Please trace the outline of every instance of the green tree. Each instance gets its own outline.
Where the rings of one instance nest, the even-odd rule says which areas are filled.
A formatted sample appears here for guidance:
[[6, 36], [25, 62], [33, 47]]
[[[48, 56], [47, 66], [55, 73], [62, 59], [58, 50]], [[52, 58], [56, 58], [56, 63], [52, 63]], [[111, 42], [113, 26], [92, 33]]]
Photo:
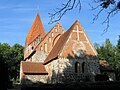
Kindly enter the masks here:
[[116, 46], [116, 68], [120, 68], [120, 37]]
[[[12, 78], [16, 79], [17, 78], [20, 66], [20, 61], [24, 60], [23, 59], [23, 55], [24, 55], [23, 51], [24, 49], [22, 45], [18, 44], [14, 44], [10, 49], [10, 56], [11, 64], [9, 64], [10, 70], [11, 75], [10, 73], [11, 77]], [[11, 67], [10, 68], [10, 66], [11, 66]]]
[[12, 46], [11, 46], [6, 43], [1, 44], [0, 42], [0, 55], [2, 56], [2, 60], [4, 61], [6, 66], [8, 67], [9, 79], [16, 79], [19, 73], [20, 63], [21, 59], [22, 61], [23, 59], [24, 52], [23, 54], [24, 47], [23, 46], [19, 44], [15, 44]]
[[109, 39], [106, 39], [105, 44], [104, 44], [100, 46], [97, 45], [97, 49], [95, 46], [97, 53], [98, 51], [98, 56], [100, 60], [105, 60], [114, 68], [116, 68], [117, 63], [116, 62], [116, 54], [117, 50], [116, 52], [116, 47], [112, 45]]
[[10, 61], [10, 47], [11, 49], [10, 45], [9, 45], [6, 43], [1, 44], [0, 42], [0, 53], [5, 63], [9, 63]]

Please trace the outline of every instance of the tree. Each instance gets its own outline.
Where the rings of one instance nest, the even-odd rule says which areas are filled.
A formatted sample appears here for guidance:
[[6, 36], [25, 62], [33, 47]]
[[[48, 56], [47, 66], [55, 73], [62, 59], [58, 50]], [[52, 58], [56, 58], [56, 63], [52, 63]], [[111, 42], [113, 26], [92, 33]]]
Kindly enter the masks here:
[[[0, 55], [0, 90], [7, 90], [8, 82], [8, 69], [5, 63], [1, 54]], [[0, 42], [0, 44], [1, 44], [1, 43]]]
[[24, 50], [23, 46], [22, 46], [18, 44], [15, 44], [11, 47], [10, 52], [10, 57], [12, 62], [10, 66], [12, 67], [10, 67], [10, 71], [11, 75], [10, 73], [12, 79], [13, 77], [16, 81], [16, 77], [17, 78], [20, 66], [20, 61], [24, 60], [23, 59], [23, 48]]
[[96, 48], [97, 52], [98, 52], [98, 56], [100, 60], [105, 60], [115, 69], [117, 64], [118, 64], [116, 61], [116, 54], [117, 50], [116, 52], [116, 47], [112, 45], [109, 39], [106, 39], [105, 44], [103, 44], [103, 45]]
[[9, 45], [6, 43], [1, 44], [0, 42], [0, 54], [2, 57], [5, 63], [9, 63], [10, 61], [10, 54], [9, 56], [10, 50], [10, 45]]
[[0, 42], [0, 54], [2, 57], [2, 59], [7, 67], [8, 67], [8, 70], [9, 80], [14, 79], [16, 79], [18, 75], [20, 66], [20, 61], [24, 60], [23, 59], [23, 53], [24, 55], [23, 51], [24, 47], [23, 46], [19, 44], [15, 44], [12, 46], [11, 46], [6, 43], [1, 44]]
[[116, 64], [117, 62], [116, 68], [119, 68], [120, 70], [120, 39], [119, 37], [118, 42], [116, 46], [116, 51], [117, 49], [116, 54]]
[[111, 44], [109, 39], [106, 39], [105, 46], [105, 50], [106, 50], [105, 54], [106, 56], [106, 60], [110, 63], [108, 64], [112, 65], [113, 68], [116, 69], [116, 63], [117, 65], [116, 60], [116, 47]]
[[104, 19], [102, 23], [107, 25], [106, 26], [106, 27], [104, 31], [106, 32], [108, 29], [110, 25], [110, 17], [113, 15], [115, 15], [119, 12], [120, 8], [120, 1], [118, 0], [94, 0], [94, 1], [97, 5], [98, 6], [94, 6], [90, 5], [92, 9], [93, 10], [97, 10], [95, 9], [99, 10], [98, 13], [94, 14], [95, 17], [94, 17], [93, 21], [96, 21], [101, 13], [104, 11], [107, 11], [107, 15], [105, 21]]
[[79, 7], [79, 12], [81, 9], [81, 2], [80, 1], [82, 0], [68, 0], [64, 5], [63, 3], [61, 8], [57, 7], [55, 11], [54, 9], [54, 13], [47, 13], [51, 16], [49, 16], [50, 18], [50, 22], [48, 23], [53, 23], [59, 21], [62, 17], [64, 15], [69, 11], [76, 7]]
[[[93, 10], [97, 10], [95, 9], [99, 10], [98, 13], [94, 14], [95, 18], [94, 16], [93, 21], [94, 23], [98, 18], [101, 13], [105, 10], [107, 10], [107, 15], [105, 20], [103, 20], [103, 24], [106, 24], [106, 27], [104, 31], [106, 32], [108, 29], [110, 25], [109, 26], [110, 20], [110, 16], [113, 15], [117, 14], [119, 12], [120, 8], [120, 1], [118, 0], [93, 0], [96, 5], [94, 6], [93, 2], [91, 6], [90, 2], [89, 4], [92, 9]], [[63, 3], [61, 8], [57, 7], [58, 8], [54, 9], [54, 13], [49, 13], [50, 21], [49, 23], [53, 23], [59, 21], [62, 17], [64, 15], [69, 11], [73, 10], [74, 8], [79, 7], [79, 12], [81, 9], [81, 3], [82, 5], [81, 0], [69, 0], [65, 3]]]

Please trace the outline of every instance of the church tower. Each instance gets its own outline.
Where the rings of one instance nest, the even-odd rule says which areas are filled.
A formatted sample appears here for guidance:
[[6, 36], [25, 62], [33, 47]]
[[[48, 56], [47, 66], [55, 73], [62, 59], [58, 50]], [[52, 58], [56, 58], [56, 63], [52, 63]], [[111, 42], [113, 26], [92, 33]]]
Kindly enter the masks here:
[[35, 49], [35, 48], [41, 41], [44, 37], [45, 37], [46, 33], [45, 31], [41, 20], [39, 15], [38, 13], [35, 19], [29, 32], [28, 33], [27, 37], [26, 38], [25, 46], [24, 51], [24, 60], [30, 59], [28, 57], [30, 56]]

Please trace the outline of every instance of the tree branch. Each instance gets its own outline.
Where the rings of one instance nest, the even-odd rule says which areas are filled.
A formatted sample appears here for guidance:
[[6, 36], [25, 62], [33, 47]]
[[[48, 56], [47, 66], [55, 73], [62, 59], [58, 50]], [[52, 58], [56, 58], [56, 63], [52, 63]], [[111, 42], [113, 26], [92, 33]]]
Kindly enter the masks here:
[[[66, 14], [66, 12], [67, 12], [73, 9], [74, 7], [78, 7], [79, 5], [79, 12], [81, 9], [81, 4], [80, 0], [68, 0], [66, 4], [62, 4], [62, 8], [56, 8], [56, 10], [54, 10], [54, 13], [48, 13], [50, 18], [49, 24], [59, 21], [62, 17], [62, 16]], [[77, 3], [77, 1], [78, 1], [78, 2]], [[76, 5], [77, 6], [75, 6], [75, 5]]]
[[[93, 5], [93, 4], [91, 5], [89, 4], [93, 11], [94, 10], [99, 10], [98, 13], [94, 14], [93, 22], [91, 23], [93, 23], [98, 19], [100, 14], [104, 11], [107, 10], [108, 12], [106, 17], [105, 20], [103, 20], [102, 24], [106, 24], [106, 27], [103, 32], [106, 33], [110, 26], [110, 16], [113, 15], [117, 14], [120, 9], [120, 0], [93, 0], [95, 4], [96, 2], [97, 6]], [[79, 7], [79, 13], [81, 9], [81, 0], [69, 0], [65, 3], [63, 3], [61, 8], [56, 8], [54, 11], [53, 9], [54, 13], [48, 13], [50, 18], [49, 24], [51, 24], [60, 20], [61, 20], [61, 19], [63, 16], [64, 15], [69, 11], [70, 11], [74, 8]]]
[[98, 6], [94, 7], [93, 6], [89, 4], [93, 11], [94, 10], [99, 9], [100, 8], [99, 12], [95, 15], [94, 14], [95, 17], [93, 19], [93, 24], [99, 17], [99, 16], [102, 12], [102, 11], [106, 9], [107, 11], [108, 9], [108, 12], [105, 20], [103, 20], [102, 24], [106, 24], [106, 28], [103, 30], [103, 34], [102, 35], [107, 32], [110, 26], [110, 19], [111, 15], [114, 15], [118, 13], [119, 9], [119, 5], [120, 1], [116, 2], [114, 1], [116, 0], [94, 0], [95, 3], [98, 3]]

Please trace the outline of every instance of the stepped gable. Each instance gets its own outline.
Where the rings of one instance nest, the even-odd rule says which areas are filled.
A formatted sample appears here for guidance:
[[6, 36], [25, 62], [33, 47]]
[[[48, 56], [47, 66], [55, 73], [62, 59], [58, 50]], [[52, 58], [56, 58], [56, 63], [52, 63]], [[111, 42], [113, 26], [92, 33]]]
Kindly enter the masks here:
[[72, 30], [74, 24], [73, 24], [68, 31], [65, 32], [59, 39], [53, 48], [50, 53], [45, 60], [44, 63], [45, 64], [56, 58], [57, 58], [60, 53], [61, 50], [63, 49], [64, 45], [68, 38], [70, 34], [70, 33]]
[[23, 73], [28, 74], [47, 74], [47, 73], [43, 64], [44, 63], [36, 62], [25, 62], [23, 61], [21, 62]]
[[46, 64], [59, 57], [66, 57], [66, 58], [70, 55], [71, 57], [75, 57], [75, 53], [76, 54], [78, 49], [86, 51], [85, 52], [85, 54], [95, 56], [97, 56], [97, 54], [96, 50], [95, 50], [90, 42], [90, 41], [87, 36], [80, 23], [77, 19], [74, 24], [70, 27], [68, 31], [65, 32], [59, 39], [51, 51], [47, 57], [44, 62], [44, 64]]
[[28, 45], [34, 41], [34, 39], [36, 39], [39, 35], [43, 38], [46, 34], [46, 32], [45, 31], [41, 20], [39, 15], [38, 13], [35, 19], [29, 32], [26, 38], [26, 44]]
[[[39, 43], [36, 47], [36, 51], [40, 51], [44, 51], [44, 47], [43, 48], [43, 50], [40, 49], [40, 45], [41, 46], [44, 46], [45, 43], [47, 44], [47, 52], [50, 52], [53, 47], [59, 38], [65, 31], [61, 24], [59, 23], [61, 22], [57, 22], [53, 27], [46, 35], [41, 42], [42, 43]], [[53, 34], [53, 35], [52, 36], [52, 34]]]

